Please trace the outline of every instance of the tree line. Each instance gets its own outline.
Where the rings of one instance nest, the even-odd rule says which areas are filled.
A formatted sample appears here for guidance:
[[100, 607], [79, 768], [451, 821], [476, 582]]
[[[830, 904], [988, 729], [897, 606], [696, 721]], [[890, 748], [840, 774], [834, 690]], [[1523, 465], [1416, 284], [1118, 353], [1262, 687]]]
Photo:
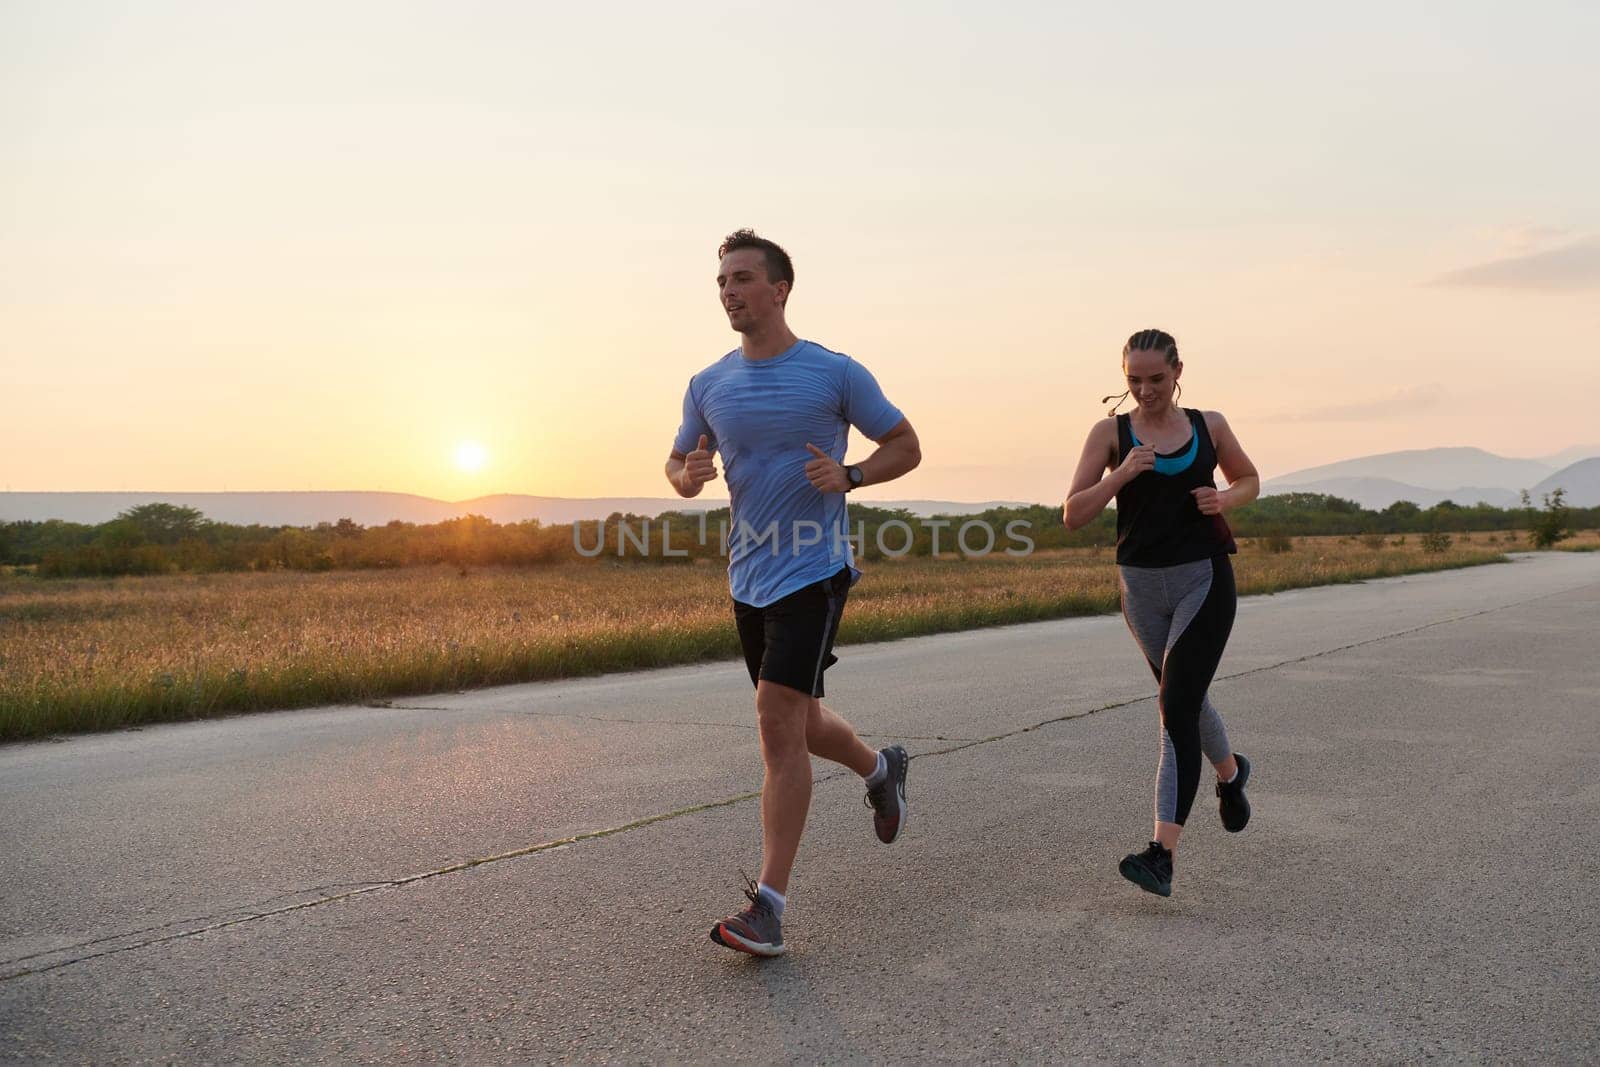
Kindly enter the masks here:
[[[104, 524], [80, 524], [57, 520], [0, 523], [0, 565], [31, 568], [40, 577], [141, 575], [180, 572], [391, 568], [434, 564], [531, 566], [570, 561], [625, 560], [661, 564], [720, 557], [729, 536], [729, 510], [664, 513], [654, 516], [615, 513], [604, 520], [554, 525], [532, 520], [501, 525], [476, 514], [428, 525], [397, 521], [366, 527], [347, 519], [305, 527], [226, 524], [209, 520], [197, 509], [154, 502], [133, 508]], [[1575, 529], [1600, 528], [1600, 508], [1568, 508], [1559, 489], [1536, 504], [1525, 496], [1522, 508], [1463, 506], [1447, 501], [1425, 509], [1404, 501], [1376, 511], [1328, 494], [1292, 493], [1263, 498], [1227, 516], [1237, 536], [1282, 545], [1295, 536], [1441, 534], [1474, 531], [1524, 531], [1532, 545], [1550, 545]], [[1044, 505], [996, 508], [975, 515], [922, 517], [905, 510], [851, 504], [849, 533], [863, 557], [1012, 554], [1055, 548], [1108, 547], [1115, 543], [1115, 512], [1110, 510], [1075, 532], [1064, 528], [1059, 507]]]

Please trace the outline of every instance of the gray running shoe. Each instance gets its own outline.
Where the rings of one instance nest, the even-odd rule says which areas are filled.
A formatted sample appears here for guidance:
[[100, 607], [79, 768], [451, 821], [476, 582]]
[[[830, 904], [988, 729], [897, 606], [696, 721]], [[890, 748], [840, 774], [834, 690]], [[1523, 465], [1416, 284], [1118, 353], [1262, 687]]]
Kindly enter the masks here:
[[711, 940], [726, 947], [758, 956], [768, 957], [782, 955], [788, 950], [782, 938], [781, 922], [768, 900], [760, 894], [758, 883], [747, 879], [748, 886], [743, 893], [751, 903], [745, 909], [715, 924], [710, 934]]
[[905, 786], [910, 758], [903, 747], [897, 744], [880, 750], [885, 760], [887, 771], [884, 781], [867, 789], [864, 801], [874, 812], [874, 829], [880, 841], [889, 844], [895, 842], [908, 819]]
[[1251, 764], [1243, 754], [1234, 753], [1238, 768], [1235, 779], [1229, 783], [1217, 782], [1216, 793], [1219, 799], [1219, 813], [1226, 831], [1235, 833], [1244, 830], [1251, 816], [1251, 807], [1243, 789], [1250, 776]]

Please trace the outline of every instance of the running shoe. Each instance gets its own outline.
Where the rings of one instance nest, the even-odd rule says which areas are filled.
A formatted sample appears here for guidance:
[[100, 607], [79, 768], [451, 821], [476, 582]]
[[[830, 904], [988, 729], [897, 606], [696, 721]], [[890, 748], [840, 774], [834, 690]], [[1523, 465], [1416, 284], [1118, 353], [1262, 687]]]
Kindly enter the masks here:
[[758, 883], [747, 879], [748, 884], [744, 892], [750, 903], [745, 909], [715, 924], [710, 934], [711, 940], [726, 947], [758, 956], [769, 957], [785, 954], [787, 949], [782, 936], [781, 921], [768, 900], [760, 894]]
[[875, 785], [868, 786], [864, 802], [873, 812], [874, 829], [880, 841], [888, 845], [896, 840], [908, 819], [905, 785], [910, 758], [903, 747], [897, 744], [880, 750], [886, 764], [887, 772], [883, 781]]
[[1251, 816], [1251, 807], [1243, 790], [1249, 778], [1251, 767], [1249, 760], [1242, 754], [1234, 753], [1238, 768], [1234, 781], [1228, 783], [1216, 782], [1216, 794], [1219, 799], [1219, 810], [1222, 823], [1227, 831], [1235, 833], [1244, 830]]
[[1173, 871], [1173, 854], [1153, 840], [1145, 851], [1127, 855], [1118, 866], [1122, 876], [1147, 891], [1165, 897], [1170, 897]]

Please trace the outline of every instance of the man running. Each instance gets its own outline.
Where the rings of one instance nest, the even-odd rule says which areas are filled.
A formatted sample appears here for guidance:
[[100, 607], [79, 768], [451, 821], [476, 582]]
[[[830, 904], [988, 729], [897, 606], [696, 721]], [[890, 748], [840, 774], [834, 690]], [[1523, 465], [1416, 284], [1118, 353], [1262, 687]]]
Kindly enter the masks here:
[[[840, 763], [863, 777], [878, 839], [894, 842], [906, 822], [905, 781], [910, 758], [899, 744], [875, 751], [862, 742], [849, 723], [819, 702], [849, 587], [859, 578], [848, 539], [844, 494], [855, 488], [896, 479], [919, 465], [921, 452], [915, 431], [861, 363], [796, 336], [785, 322], [786, 302], [795, 281], [792, 261], [780, 246], [744, 228], [728, 236], [719, 249], [718, 290], [731, 327], [742, 336], [740, 346], [691, 378], [683, 403], [682, 421], [665, 471], [678, 494], [692, 498], [719, 475], [712, 455], [721, 453], [730, 494], [729, 571], [734, 618], [755, 694], [765, 781], [762, 794], [763, 858], [759, 881], [746, 886], [747, 908], [715, 924], [710, 935], [717, 944], [763, 957], [785, 953], [781, 927], [789, 880], [808, 810], [812, 787], [811, 754]], [[851, 425], [879, 446], [856, 465], [843, 464]]]

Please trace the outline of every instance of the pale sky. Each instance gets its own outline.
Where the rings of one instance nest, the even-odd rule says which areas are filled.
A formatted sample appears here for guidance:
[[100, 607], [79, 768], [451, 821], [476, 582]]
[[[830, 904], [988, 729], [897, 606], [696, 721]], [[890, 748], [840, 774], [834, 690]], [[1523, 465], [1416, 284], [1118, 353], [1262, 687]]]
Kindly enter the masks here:
[[[1121, 342], [1151, 325], [1176, 334], [1186, 363], [1184, 403], [1224, 411], [1265, 476], [1371, 452], [1470, 443], [1506, 455], [1541, 455], [1600, 438], [1600, 62], [1600, 5], [1577, 3], [1170, 4], [109, 3], [0, 0], [0, 490], [386, 489], [456, 500], [495, 491], [571, 496], [671, 494], [661, 473], [689, 376], [737, 344], [715, 299], [716, 246], [727, 231], [749, 225], [787, 246], [797, 266], [789, 320], [797, 333], [862, 360], [920, 431], [925, 464], [902, 481], [864, 492], [877, 498], [1059, 500], [1102, 395], [1119, 389]], [[455, 462], [464, 441], [487, 452], [476, 473]]]

